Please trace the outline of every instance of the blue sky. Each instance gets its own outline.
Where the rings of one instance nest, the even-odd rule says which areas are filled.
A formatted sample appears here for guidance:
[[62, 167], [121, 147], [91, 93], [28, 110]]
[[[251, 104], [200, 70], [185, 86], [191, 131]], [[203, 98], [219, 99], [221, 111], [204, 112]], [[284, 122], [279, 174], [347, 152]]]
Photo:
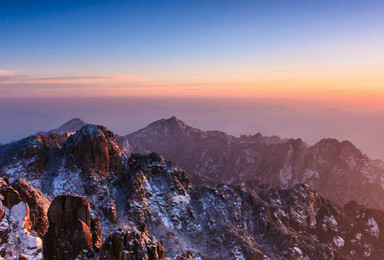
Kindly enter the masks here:
[[384, 44], [383, 28], [384, 20], [384, 3], [379, 1], [195, 1], [15, 1], [2, 1], [0, 12], [0, 69], [41, 76], [74, 76], [110, 74], [117, 75], [131, 75], [159, 79], [171, 79], [179, 75], [180, 79], [190, 80], [199, 76], [204, 77], [207, 70], [218, 76], [233, 71], [241, 71], [246, 77], [270, 68], [287, 69], [320, 66], [334, 66], [376, 64], [383, 54], [372, 55], [372, 49], [382, 52], [378, 47]]

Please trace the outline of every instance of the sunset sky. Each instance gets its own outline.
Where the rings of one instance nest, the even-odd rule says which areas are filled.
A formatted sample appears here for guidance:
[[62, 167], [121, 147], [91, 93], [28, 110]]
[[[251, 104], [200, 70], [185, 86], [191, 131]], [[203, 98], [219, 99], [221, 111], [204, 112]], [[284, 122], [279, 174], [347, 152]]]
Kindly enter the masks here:
[[351, 98], [384, 98], [383, 84], [384, 80], [384, 3], [380, 1], [333, 1], [177, 1], [3, 1], [0, 10], [0, 51], [0, 97], [46, 97], [151, 95], [156, 96], [211, 96], [300, 97], [341, 98], [345, 95]]
[[[225, 0], [105, 1], [90, 0], [58, 1], [33, 1], [3, 0], [0, 9], [0, 143], [22, 137], [35, 131], [55, 127], [74, 116], [104, 124], [123, 134], [144, 126], [153, 120], [174, 115], [204, 129], [220, 129], [233, 134], [261, 132], [268, 135], [278, 134], [284, 137], [302, 137], [311, 144], [324, 136], [351, 140], [368, 153], [384, 159], [384, 141], [377, 142], [384, 130], [380, 120], [384, 119], [384, 0], [300, 0], [229, 1]], [[112, 98], [127, 98], [133, 107]], [[131, 114], [117, 114], [116, 110], [129, 109]], [[171, 99], [178, 100], [176, 108], [169, 105]], [[104, 112], [97, 110], [102, 103]], [[357, 124], [366, 120], [364, 127]], [[124, 120], [130, 120], [129, 128]]]

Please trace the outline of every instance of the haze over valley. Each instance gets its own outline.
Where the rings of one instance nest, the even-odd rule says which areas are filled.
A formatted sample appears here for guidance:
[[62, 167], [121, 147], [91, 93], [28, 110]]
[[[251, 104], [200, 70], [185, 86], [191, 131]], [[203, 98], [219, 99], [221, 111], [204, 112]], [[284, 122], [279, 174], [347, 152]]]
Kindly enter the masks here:
[[0, 143], [5, 143], [57, 126], [74, 117], [79, 117], [88, 122], [107, 125], [116, 133], [123, 135], [134, 131], [160, 118], [167, 118], [174, 115], [189, 124], [204, 130], [219, 130], [237, 136], [244, 134], [252, 135], [259, 132], [264, 135], [275, 135], [286, 138], [301, 138], [310, 145], [328, 137], [351, 141], [372, 158], [379, 159], [384, 159], [384, 140], [382, 136], [384, 129], [384, 111], [379, 109], [368, 109], [358, 104], [351, 105], [341, 102], [290, 100], [260, 99], [212, 98], [151, 98], [139, 97], [133, 98], [125, 97], [123, 98], [98, 98], [88, 99], [84, 98], [18, 99], [3, 99], [0, 105], [0, 122], [6, 122], [0, 125]]

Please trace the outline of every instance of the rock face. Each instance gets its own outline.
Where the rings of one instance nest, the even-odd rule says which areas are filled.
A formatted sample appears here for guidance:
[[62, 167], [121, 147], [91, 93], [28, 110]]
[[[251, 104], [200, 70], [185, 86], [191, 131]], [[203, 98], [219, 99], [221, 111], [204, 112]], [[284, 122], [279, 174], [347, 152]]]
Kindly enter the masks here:
[[50, 204], [50, 199], [46, 196], [40, 191], [28, 185], [24, 179], [20, 179], [10, 184], [9, 185], [8, 180], [0, 177], [0, 186], [1, 194], [4, 199], [4, 204], [7, 208], [11, 209], [13, 206], [23, 202], [27, 204], [30, 211], [29, 213], [30, 223], [31, 229], [36, 232], [38, 236], [42, 238], [47, 229], [48, 224], [47, 219], [47, 211]]
[[[116, 206], [109, 183], [123, 173], [125, 155], [120, 148], [112, 132], [102, 126], [86, 125], [75, 133], [60, 135], [56, 133], [49, 135], [41, 135], [33, 136], [0, 148], [0, 156], [3, 152], [4, 157], [0, 157], [0, 171], [9, 178], [9, 182], [16, 183], [21, 176], [30, 185], [52, 198], [60, 194], [74, 193], [88, 197], [96, 216], [102, 219], [108, 219], [114, 224], [117, 220]], [[25, 201], [30, 197], [34, 197], [38, 195], [29, 191], [24, 193]], [[37, 232], [44, 234], [44, 225]], [[35, 208], [31, 204], [31, 208], [35, 213]], [[23, 184], [17, 187], [23, 188]], [[11, 192], [9, 198], [13, 198]], [[15, 198], [20, 197], [15, 194]], [[36, 165], [40, 165], [37, 169]]]
[[83, 170], [84, 174], [92, 175], [96, 169], [98, 174], [104, 178], [109, 176], [111, 172], [115, 174], [120, 174], [122, 170], [122, 153], [112, 132], [101, 126], [87, 125], [79, 130], [75, 135], [70, 136], [64, 145], [63, 149], [65, 153], [72, 154], [76, 165]]
[[[322, 197], [307, 185], [300, 184], [288, 189], [282, 189], [252, 181], [240, 182], [236, 184], [221, 184], [215, 187], [199, 186], [194, 188], [185, 172], [175, 164], [165, 160], [161, 155], [154, 153], [147, 155], [132, 155], [128, 163], [129, 171], [117, 182], [122, 186], [116, 190], [121, 199], [119, 211], [128, 217], [119, 221], [130, 223], [137, 227], [146, 226], [149, 233], [164, 243], [165, 253], [173, 259], [190, 259], [194, 257], [204, 259], [344, 259], [380, 259], [383, 255], [384, 245], [380, 238], [384, 236], [382, 219], [384, 211], [368, 209], [356, 203], [351, 203], [342, 208]], [[111, 254], [113, 248], [118, 248], [116, 252], [123, 252], [122, 242], [111, 241], [122, 241], [125, 233], [120, 231], [107, 240], [104, 251], [105, 255]], [[126, 205], [126, 209], [120, 208]]]
[[259, 134], [248, 136], [235, 137], [218, 131], [204, 131], [191, 127], [174, 117], [169, 119], [156, 121], [145, 128], [126, 136], [129, 141], [140, 147], [142, 152], [149, 151], [159, 152], [168, 159], [177, 163], [190, 174], [199, 173], [209, 179], [219, 182], [241, 180], [257, 180], [284, 188], [293, 186], [300, 183], [308, 184], [324, 196], [341, 205], [345, 205], [350, 200], [355, 200], [370, 207], [384, 209], [384, 200], [380, 199], [384, 196], [384, 162], [371, 160], [348, 141], [340, 142], [334, 139], [324, 139], [312, 146], [308, 146], [300, 139], [281, 139], [277, 137], [266, 137]]
[[47, 214], [48, 208], [50, 204], [50, 199], [39, 190], [30, 186], [24, 179], [20, 179], [10, 185], [19, 193], [21, 201], [25, 202], [29, 206], [30, 210], [30, 219], [32, 230], [36, 232], [38, 236], [42, 238], [46, 232], [48, 227]]
[[62, 195], [56, 197], [52, 202], [49, 208], [48, 213], [49, 228], [44, 237], [44, 257], [47, 259], [74, 259], [80, 254], [84, 254], [90, 256], [94, 255], [94, 250], [100, 249], [101, 235], [100, 227], [96, 224], [93, 224], [99, 222], [91, 217], [89, 202], [86, 197], [71, 195]]
[[0, 222], [0, 256], [6, 259], [21, 259], [25, 257], [32, 259], [42, 259], [42, 253], [43, 249], [42, 244], [42, 240], [31, 232], [30, 210], [26, 203], [21, 202], [12, 206], [12, 209], [4, 208], [1, 202], [1, 212], [3, 212], [3, 217]]
[[68, 137], [68, 135], [63, 135], [53, 134], [51, 135], [39, 135], [31, 136], [9, 144], [0, 147], [0, 171], [5, 173], [1, 175], [9, 176], [10, 182], [12, 182], [20, 178], [23, 178], [27, 180], [29, 184], [40, 189], [42, 188], [41, 180], [45, 179], [44, 172], [49, 171], [51, 161], [56, 163], [52, 158], [56, 157], [56, 153], [60, 150], [63, 143]]
[[119, 260], [128, 259], [137, 259], [160, 260], [164, 260], [165, 256], [164, 247], [162, 243], [157, 241], [145, 231], [139, 231], [135, 229], [131, 231], [126, 231], [118, 230], [108, 237], [101, 248], [100, 259], [103, 260], [115, 259]]
[[9, 259], [21, 259], [26, 257], [32, 259], [42, 259], [42, 255], [43, 247], [41, 239], [47, 228], [47, 210], [50, 203], [50, 199], [36, 189], [30, 186], [22, 178], [10, 184], [8, 178], [4, 177], [0, 179], [0, 191], [4, 204], [0, 202], [0, 256]]

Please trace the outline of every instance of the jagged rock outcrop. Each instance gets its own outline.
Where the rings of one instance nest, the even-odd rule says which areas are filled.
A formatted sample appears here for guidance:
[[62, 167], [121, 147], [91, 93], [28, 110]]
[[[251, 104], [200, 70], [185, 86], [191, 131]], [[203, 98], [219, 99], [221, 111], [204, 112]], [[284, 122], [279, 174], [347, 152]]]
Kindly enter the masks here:
[[[379, 258], [383, 256], [382, 249], [384, 245], [381, 241], [381, 222], [384, 212], [376, 210], [377, 215], [372, 218], [363, 219], [356, 213], [342, 208], [322, 197], [307, 185], [296, 185], [291, 188], [283, 189], [251, 181], [234, 184], [221, 184], [216, 187], [194, 186], [190, 182], [186, 173], [176, 165], [167, 161], [159, 154], [154, 153], [147, 155], [133, 155], [129, 161], [129, 174], [120, 182], [123, 187], [120, 192], [128, 197], [127, 205], [128, 219], [137, 226], [146, 225], [149, 232], [164, 243], [165, 250], [171, 258], [193, 256], [204, 259], [287, 259], [332, 259]], [[354, 250], [357, 245], [362, 250]], [[357, 242], [356, 235], [361, 239]], [[192, 254], [186, 255], [187, 250]]]
[[91, 175], [96, 173], [105, 179], [112, 173], [117, 175], [121, 173], [122, 169], [122, 153], [114, 136], [113, 133], [102, 126], [86, 125], [73, 135], [68, 138], [63, 147], [63, 153], [72, 154], [75, 163], [79, 168], [83, 170], [84, 174]]
[[0, 186], [1, 194], [5, 206], [10, 209], [21, 202], [23, 202], [27, 204], [30, 211], [29, 214], [31, 229], [36, 232], [38, 236], [42, 238], [47, 229], [48, 224], [47, 219], [47, 211], [50, 204], [50, 199], [37, 189], [27, 184], [25, 180], [20, 178], [20, 179], [10, 184], [8, 182], [9, 180], [5, 178], [0, 178]]
[[49, 208], [48, 213], [49, 228], [44, 237], [44, 259], [75, 259], [79, 254], [91, 257], [101, 246], [101, 232], [97, 222], [99, 221], [92, 218], [90, 210], [90, 205], [88, 199], [85, 197], [73, 195], [58, 195], [52, 202]]
[[[25, 179], [28, 183], [35, 188], [39, 189], [45, 194], [49, 196], [54, 197], [60, 194], [75, 193], [83, 196], [87, 196], [94, 210], [95, 215], [103, 219], [109, 219], [112, 223], [116, 223], [118, 218], [117, 209], [110, 185], [113, 180], [122, 174], [125, 157], [117, 143], [112, 132], [102, 126], [86, 125], [75, 133], [66, 133], [62, 135], [56, 133], [49, 135], [40, 135], [34, 136], [7, 146], [2, 151], [6, 154], [9, 152], [8, 158], [15, 158], [10, 161], [0, 158], [0, 170], [4, 176], [9, 177], [11, 182], [15, 182], [21, 177]], [[36, 152], [30, 154], [26, 157], [24, 151], [29, 149], [29, 147], [35, 147]], [[42, 165], [39, 169], [32, 166], [37, 164]], [[34, 211], [34, 207], [30, 206]], [[42, 233], [42, 230], [37, 232]], [[13, 196], [17, 198], [20, 196]]]
[[164, 159], [164, 157], [157, 153], [152, 153], [148, 155], [133, 154], [128, 161], [129, 173], [126, 180], [122, 179], [122, 183], [126, 183], [126, 187], [123, 192], [127, 194], [127, 209], [136, 225], [139, 226], [145, 225], [151, 219], [154, 217], [151, 212], [147, 199], [154, 197], [156, 189], [167, 189], [169, 200], [173, 196], [186, 196], [188, 191], [191, 187], [191, 183], [185, 172], [175, 164]]
[[51, 202], [50, 199], [39, 190], [30, 186], [24, 179], [20, 179], [10, 185], [19, 193], [20, 197], [23, 202], [27, 203], [30, 209], [30, 218], [32, 229], [36, 232], [38, 236], [42, 238], [45, 233], [46, 233], [48, 226], [47, 214], [48, 208]]
[[350, 200], [355, 200], [370, 207], [384, 209], [384, 181], [384, 162], [370, 159], [348, 141], [340, 142], [334, 139], [324, 139], [312, 146], [308, 146], [300, 139], [281, 139], [277, 137], [266, 137], [259, 134], [248, 136], [244, 135], [238, 138], [218, 131], [202, 131], [187, 125], [175, 117], [154, 122], [145, 128], [126, 136], [129, 141], [139, 147], [141, 151], [152, 151], [161, 153], [168, 159], [177, 163], [190, 174], [198, 173], [218, 183], [225, 181], [248, 180], [257, 180], [284, 188], [293, 186], [299, 183], [307, 183], [321, 194], [342, 206]]
[[[285, 227], [289, 227], [295, 231], [295, 236], [301, 236], [305, 238], [305, 251], [299, 243], [301, 252], [319, 252], [320, 247], [324, 249], [323, 254], [330, 258], [363, 259], [363, 258], [374, 259], [379, 259], [383, 257], [383, 249], [384, 243], [378, 238], [384, 236], [382, 219], [384, 216], [383, 211], [368, 209], [354, 202], [350, 203], [343, 208], [341, 208], [330, 201], [320, 196], [307, 185], [300, 184], [289, 189], [279, 190], [275, 188], [271, 188], [257, 191], [260, 198], [267, 202], [270, 208], [274, 209], [274, 213], [280, 220]], [[359, 208], [360, 210], [353, 211], [352, 208]], [[372, 214], [372, 211], [378, 214]]]
[[42, 250], [43, 252], [42, 240], [31, 231], [30, 211], [28, 205], [25, 203], [21, 202], [9, 208], [2, 208], [4, 215], [0, 222], [0, 256], [6, 259], [22, 259], [26, 257], [29, 259], [42, 259]]
[[101, 260], [117, 259], [115, 260], [136, 259], [161, 260], [165, 259], [164, 247], [162, 243], [157, 241], [154, 237], [150, 236], [146, 231], [140, 231], [135, 229], [128, 231], [118, 230], [116, 231], [106, 239], [101, 249], [100, 256]]
[[60, 150], [63, 143], [68, 137], [68, 135], [51, 134], [53, 135], [39, 135], [31, 136], [9, 144], [4, 145], [0, 147], [0, 170], [4, 176], [9, 177], [11, 183], [12, 182], [20, 178], [28, 180], [29, 184], [37, 188], [43, 189], [42, 182], [45, 172], [50, 170], [50, 161], [56, 162], [54, 159], [58, 150]]

